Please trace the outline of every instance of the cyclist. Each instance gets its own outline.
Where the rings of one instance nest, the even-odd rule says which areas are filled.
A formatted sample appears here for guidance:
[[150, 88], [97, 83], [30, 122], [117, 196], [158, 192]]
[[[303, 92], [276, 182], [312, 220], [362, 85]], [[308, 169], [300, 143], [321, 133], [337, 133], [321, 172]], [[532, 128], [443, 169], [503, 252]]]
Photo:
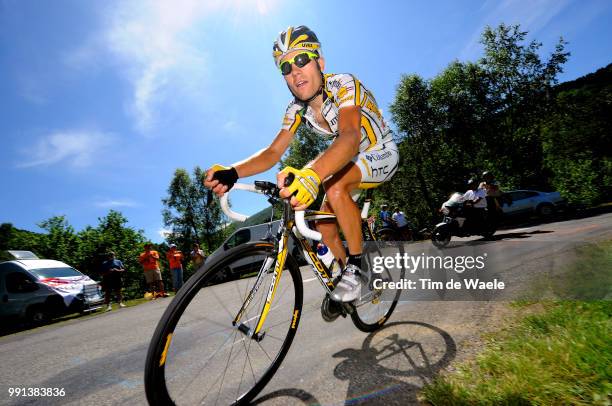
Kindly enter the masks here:
[[[320, 135], [334, 140], [327, 150], [303, 168], [286, 167], [276, 176], [281, 197], [291, 197], [290, 201], [295, 210], [303, 210], [316, 200], [321, 183], [326, 193], [321, 209], [334, 213], [348, 243], [348, 260], [335, 223], [318, 223], [317, 228], [334, 255], [343, 266], [342, 276], [332, 295], [332, 300], [348, 302], [358, 299], [362, 281], [368, 278], [361, 272], [362, 236], [359, 210], [355, 202], [359, 194], [359, 189], [376, 187], [391, 178], [397, 170], [399, 155], [390, 130], [386, 124], [371, 92], [352, 74], [324, 74], [325, 62], [321, 50], [321, 44], [314, 32], [305, 26], [289, 27], [278, 36], [273, 46], [273, 58], [293, 96], [286, 110], [282, 127], [270, 145], [248, 158], [229, 167], [215, 165], [208, 170], [204, 184], [220, 196], [227, 192], [240, 177], [247, 177], [270, 169], [279, 161], [289, 146], [298, 127], [303, 124]], [[284, 187], [284, 180], [290, 174], [296, 175], [290, 186]]]

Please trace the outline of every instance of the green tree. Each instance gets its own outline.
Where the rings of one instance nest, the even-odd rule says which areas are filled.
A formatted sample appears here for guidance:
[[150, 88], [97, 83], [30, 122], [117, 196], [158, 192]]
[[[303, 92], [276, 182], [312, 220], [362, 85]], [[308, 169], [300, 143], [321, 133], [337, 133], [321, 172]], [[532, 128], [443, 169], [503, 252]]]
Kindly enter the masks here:
[[38, 226], [48, 232], [42, 236], [40, 243], [40, 252], [44, 258], [48, 258], [58, 260], [74, 266], [78, 261], [77, 255], [79, 242], [74, 229], [68, 222], [64, 216], [54, 216], [38, 224]]
[[12, 255], [8, 254], [7, 250], [29, 250], [40, 256], [41, 255], [40, 247], [41, 235], [39, 234], [24, 230], [17, 229], [10, 223], [4, 223], [0, 225], [0, 261], [5, 260], [11, 260], [13, 259]]
[[142, 250], [145, 241], [144, 232], [127, 226], [128, 220], [118, 211], [110, 210], [106, 216], [99, 218], [97, 227], [88, 226], [77, 234], [79, 241], [76, 266], [83, 272], [100, 279], [100, 268], [109, 251], [115, 252], [117, 259], [123, 261], [126, 271], [123, 277], [123, 285], [124, 295], [128, 298], [141, 297], [145, 287], [141, 266], [138, 261], [138, 256]]
[[224, 220], [218, 201], [214, 199], [208, 200], [208, 191], [203, 185], [202, 181], [204, 174], [201, 168], [196, 167], [191, 178], [186, 170], [178, 168], [175, 173], [168, 189], [168, 196], [162, 200], [164, 207], [162, 213], [165, 226], [170, 228], [171, 233], [168, 237], [168, 242], [176, 244], [181, 251], [187, 255], [191, 250], [193, 243], [197, 242], [201, 244], [201, 248], [210, 252], [214, 251], [223, 241], [225, 234], [225, 230], [223, 226]]
[[495, 161], [489, 159], [488, 165], [503, 177], [507, 185], [513, 187], [532, 187], [545, 188], [550, 185], [547, 173], [543, 172], [543, 155], [540, 133], [541, 118], [551, 110], [552, 104], [549, 96], [553, 87], [558, 81], [557, 77], [570, 54], [564, 50], [566, 43], [561, 37], [547, 61], [542, 61], [539, 53], [542, 43], [535, 41], [525, 43], [527, 31], [521, 31], [519, 25], [508, 26], [502, 23], [495, 30], [488, 26], [481, 37], [484, 48], [484, 56], [479, 62], [487, 77], [487, 98], [489, 102], [487, 120], [491, 122], [489, 129], [496, 132], [483, 139], [486, 146], [485, 150]]
[[[305, 126], [299, 126], [291, 143], [286, 153], [279, 163], [279, 171], [288, 166], [300, 169], [320, 155], [331, 144], [331, 140], [325, 138], [326, 137], [316, 133]], [[317, 208], [322, 204], [324, 194], [323, 187], [321, 186], [318, 198], [310, 207]], [[282, 206], [278, 205], [274, 210], [274, 218], [279, 219], [282, 212]]]
[[286, 153], [279, 163], [279, 169], [289, 166], [300, 169], [315, 158], [326, 149], [330, 142], [322, 136], [302, 125], [300, 125]]
[[550, 92], [568, 55], [564, 50], [565, 42], [561, 39], [548, 60], [543, 62], [538, 53], [541, 44], [533, 41], [525, 45], [526, 32], [521, 31], [519, 26], [507, 26], [503, 24], [494, 29], [487, 27], [483, 34], [484, 56], [477, 62], [453, 62], [442, 72], [431, 80], [426, 80], [416, 75], [403, 75], [397, 88], [395, 99], [390, 108], [391, 114], [399, 132], [399, 145], [402, 162], [398, 173], [390, 183], [378, 189], [377, 199], [383, 196], [393, 205], [400, 205], [418, 224], [431, 223], [437, 216], [437, 209], [452, 191], [465, 191], [465, 179], [491, 169], [506, 187], [546, 186], [549, 182], [543, 169], [543, 156], [540, 132], [541, 118], [550, 108]]
[[[139, 255], [143, 250], [143, 246], [146, 240], [143, 230], [136, 230], [127, 226], [128, 220], [119, 212], [112, 210], [105, 216], [99, 219], [99, 223], [96, 229], [98, 246], [96, 251], [97, 255], [111, 251], [115, 252], [117, 258], [122, 261], [126, 269], [123, 279], [124, 295], [129, 298], [138, 297], [142, 296], [145, 289], [145, 284], [141, 266], [138, 260]], [[83, 237], [83, 242], [87, 239]]]
[[560, 191], [571, 203], [591, 205], [612, 199], [612, 155], [609, 148], [603, 146], [612, 144], [612, 69], [612, 64], [580, 79], [560, 85], [556, 90], [554, 110], [543, 119], [542, 137], [545, 167], [553, 173], [552, 182], [556, 190]]

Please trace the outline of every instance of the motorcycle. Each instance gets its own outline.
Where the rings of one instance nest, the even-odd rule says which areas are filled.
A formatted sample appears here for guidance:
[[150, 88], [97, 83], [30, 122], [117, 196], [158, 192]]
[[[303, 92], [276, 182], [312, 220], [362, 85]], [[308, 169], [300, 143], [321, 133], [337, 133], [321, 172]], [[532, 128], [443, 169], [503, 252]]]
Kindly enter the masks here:
[[487, 239], [491, 239], [496, 231], [496, 227], [494, 223], [487, 218], [486, 211], [484, 218], [479, 221], [475, 222], [473, 218], [469, 219], [466, 213], [470, 202], [463, 202], [463, 195], [459, 193], [454, 193], [448, 201], [443, 204], [440, 210], [444, 215], [443, 221], [437, 224], [432, 232], [431, 239], [434, 246], [441, 248], [446, 247], [453, 236], [462, 237], [466, 237], [474, 235], [480, 235]]

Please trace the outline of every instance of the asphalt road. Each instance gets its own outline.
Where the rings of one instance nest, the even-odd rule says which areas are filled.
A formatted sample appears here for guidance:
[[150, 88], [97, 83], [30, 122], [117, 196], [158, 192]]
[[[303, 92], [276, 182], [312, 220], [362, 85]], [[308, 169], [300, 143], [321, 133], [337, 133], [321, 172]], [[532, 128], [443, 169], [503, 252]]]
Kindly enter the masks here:
[[[287, 357], [273, 379], [254, 402], [265, 405], [310, 404], [332, 404], [405, 405], [415, 403], [419, 388], [456, 359], [478, 350], [474, 344], [481, 332], [501, 327], [509, 311], [503, 302], [489, 301], [408, 301], [400, 304], [386, 326], [371, 335], [358, 331], [349, 319], [339, 319], [330, 324], [323, 321], [320, 314], [321, 288], [309, 272], [304, 271], [305, 298], [300, 327]], [[0, 404], [97, 404], [146, 404], [143, 383], [143, 371], [147, 348], [155, 326], [170, 299], [161, 299], [134, 307], [52, 325], [0, 338]], [[496, 258], [500, 277], [511, 287], [529, 282], [534, 274], [550, 272], [571, 260], [571, 248], [580, 244], [612, 239], [612, 214], [604, 214], [595, 217], [533, 226], [528, 228], [499, 231], [495, 241], [485, 242], [476, 238], [456, 240], [462, 245], [486, 247], [490, 258]], [[8, 389], [15, 388], [64, 388], [64, 397], [10, 397]]]

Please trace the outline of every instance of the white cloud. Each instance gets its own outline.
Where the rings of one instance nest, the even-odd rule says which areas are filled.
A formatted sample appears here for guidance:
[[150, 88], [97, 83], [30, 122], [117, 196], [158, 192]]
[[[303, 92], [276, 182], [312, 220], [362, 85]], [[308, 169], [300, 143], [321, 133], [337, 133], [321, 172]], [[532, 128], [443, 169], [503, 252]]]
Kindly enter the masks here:
[[69, 68], [77, 70], [85, 70], [90, 71], [100, 66], [101, 60], [99, 52], [104, 46], [100, 39], [95, 37], [91, 37], [86, 40], [76, 48], [70, 50], [62, 55], [62, 61]]
[[246, 131], [244, 127], [235, 121], [231, 120], [230, 120], [223, 124], [223, 130], [228, 133], [233, 134], [244, 134]]
[[[106, 29], [102, 36], [102, 42], [111, 55], [118, 60], [133, 89], [127, 107], [130, 114], [134, 117], [136, 129], [145, 134], [153, 129], [156, 123], [163, 103], [171, 94], [173, 98], [180, 98], [195, 92], [202, 94], [210, 61], [202, 46], [202, 38], [206, 38], [209, 28], [203, 20], [211, 15], [230, 12], [234, 18], [250, 18], [253, 14], [266, 15], [279, 0], [176, 0], [172, 2], [160, 0], [117, 1], [108, 12]], [[81, 56], [88, 53], [80, 48], [74, 60], [79, 61]]]
[[75, 131], [60, 131], [49, 134], [43, 137], [32, 147], [28, 149], [23, 149], [24, 160], [16, 165], [19, 168], [26, 168], [40, 166], [47, 166], [60, 163], [75, 167], [85, 167], [91, 165], [95, 157], [112, 142], [112, 135], [105, 133], [97, 132]]
[[20, 86], [20, 91], [21, 97], [27, 101], [36, 105], [42, 105], [47, 104], [48, 101], [44, 91], [44, 86], [40, 85], [42, 84], [33, 78], [35, 77], [29, 77], [22, 74], [18, 79], [18, 82]]
[[171, 229], [160, 228], [157, 233], [161, 238], [165, 239], [173, 234]]
[[502, 1], [488, 1], [483, 5], [482, 9], [488, 9], [492, 8], [472, 35], [470, 39], [463, 49], [460, 54], [460, 59], [470, 59], [480, 55], [480, 38], [485, 26], [488, 25], [494, 27], [503, 22], [508, 25], [520, 24], [522, 30], [529, 31], [531, 37], [543, 28], [557, 15], [570, 4], [570, 0], [533, 0], [529, 1], [519, 0], [504, 0]]
[[141, 206], [132, 199], [126, 198], [124, 199], [110, 199], [100, 200], [95, 203], [95, 207], [106, 208], [110, 208], [108, 209], [122, 207], [132, 208]]

